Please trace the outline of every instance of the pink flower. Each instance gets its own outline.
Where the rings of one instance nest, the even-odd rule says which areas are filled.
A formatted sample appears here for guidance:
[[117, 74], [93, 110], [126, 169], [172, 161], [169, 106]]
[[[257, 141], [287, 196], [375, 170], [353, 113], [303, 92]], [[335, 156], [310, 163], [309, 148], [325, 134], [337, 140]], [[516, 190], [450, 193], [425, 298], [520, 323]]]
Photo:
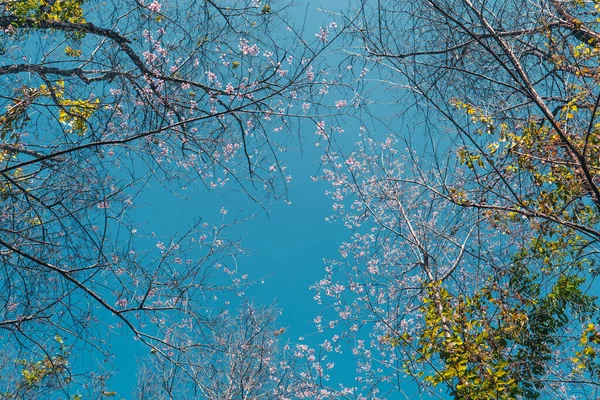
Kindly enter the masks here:
[[217, 81], [217, 76], [213, 72], [207, 71], [206, 74], [210, 83]]
[[142, 54], [146, 60], [147, 63], [152, 63], [156, 61], [158, 57], [154, 54], [148, 51], [147, 51], [143, 53]]
[[328, 38], [329, 32], [327, 28], [325, 28], [325, 29], [321, 27], [318, 33], [315, 34], [315, 37], [317, 37], [317, 39], [324, 43], [326, 43], [328, 42]]
[[149, 10], [156, 13], [160, 12], [161, 8], [162, 7], [160, 3], [159, 4], [156, 0], [152, 2], [148, 7]]
[[128, 304], [128, 300], [123, 298], [124, 299], [120, 299], [115, 302], [115, 305], [122, 308], [126, 307]]
[[314, 73], [312, 65], [310, 65], [306, 72], [307, 78], [309, 81], [313, 81], [315, 77], [315, 73]]
[[339, 100], [335, 102], [335, 105], [337, 109], [341, 109], [341, 108], [346, 106], [346, 100]]
[[240, 41], [238, 47], [244, 56], [245, 55], [250, 55], [255, 56], [259, 55], [260, 51], [258, 46], [254, 43], [251, 47], [248, 43], [250, 42], [246, 39], [240, 39]]

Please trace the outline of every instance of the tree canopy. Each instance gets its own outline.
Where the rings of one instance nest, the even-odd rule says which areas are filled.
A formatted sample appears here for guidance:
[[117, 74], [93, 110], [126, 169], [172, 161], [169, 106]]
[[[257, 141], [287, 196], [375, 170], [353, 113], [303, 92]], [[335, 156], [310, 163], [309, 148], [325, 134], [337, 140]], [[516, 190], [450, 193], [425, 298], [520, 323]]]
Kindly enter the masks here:
[[[0, 98], [0, 265], [0, 399], [128, 397], [112, 389], [109, 370], [81, 366], [81, 358], [106, 359], [115, 356], [110, 342], [121, 333], [134, 337], [147, 351], [140, 364], [133, 396], [140, 399], [181, 398], [236, 399], [342, 398], [363, 399], [408, 398], [490, 399], [597, 398], [600, 390], [598, 285], [600, 225], [600, 67], [600, 2], [593, 0], [473, 0], [359, 1], [342, 11], [322, 14], [331, 21], [312, 33], [290, 20], [299, 5], [249, 0], [162, 2], [156, 1], [6, 0], [0, 12], [0, 73], [3, 89]], [[218, 223], [206, 221], [201, 209], [187, 232], [164, 237], [142, 229], [135, 212], [138, 197], [156, 184], [175, 194], [193, 184], [204, 185], [208, 197], [237, 191], [266, 211], [276, 201], [294, 201], [288, 189], [292, 181], [282, 156], [288, 147], [316, 141], [301, 132], [315, 129], [321, 162], [317, 179], [327, 183], [333, 210], [326, 220], [345, 225], [350, 233], [312, 288], [323, 310], [305, 330], [320, 343], [315, 346], [284, 337], [276, 306], [259, 304], [244, 293], [253, 278], [238, 272], [236, 257], [244, 252], [241, 241], [229, 234], [247, 214]], [[354, 364], [352, 377], [333, 364]]]
[[345, 290], [332, 295], [335, 306], [350, 320], [373, 321], [364, 325], [372, 342], [360, 352], [380, 360], [378, 369], [370, 363], [361, 369], [366, 387], [384, 386], [391, 393], [402, 389], [403, 378], [414, 377], [431, 396], [439, 386], [456, 399], [566, 398], [574, 393], [583, 398], [595, 398], [598, 390], [598, 310], [596, 294], [598, 226], [598, 134], [597, 3], [577, 1], [522, 2], [452, 1], [363, 2], [360, 19], [351, 27], [354, 42], [363, 49], [355, 56], [371, 60], [386, 78], [407, 88], [398, 95], [423, 121], [415, 131], [384, 140], [364, 140], [352, 154], [330, 154], [331, 168], [324, 177], [334, 185], [332, 196], [336, 203], [352, 203], [353, 208], [342, 208], [339, 216], [358, 231], [341, 249], [343, 261], [334, 261], [325, 286], [316, 286], [321, 291], [345, 281]]

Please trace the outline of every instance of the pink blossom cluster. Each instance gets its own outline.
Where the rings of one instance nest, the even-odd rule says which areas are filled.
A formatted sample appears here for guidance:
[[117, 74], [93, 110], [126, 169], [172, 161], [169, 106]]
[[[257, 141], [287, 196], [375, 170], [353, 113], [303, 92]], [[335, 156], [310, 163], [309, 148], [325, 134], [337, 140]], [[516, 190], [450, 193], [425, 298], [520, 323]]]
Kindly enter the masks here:
[[320, 41], [324, 43], [326, 43], [328, 42], [329, 30], [326, 28], [321, 27], [317, 33], [315, 35], [316, 38]]
[[260, 54], [260, 50], [257, 44], [249, 45], [249, 41], [247, 39], [241, 38], [238, 45], [239, 50], [241, 51], [243, 55], [246, 55], [257, 56]]
[[155, 0], [150, 4], [149, 3], [148, 8], [151, 12], [158, 13], [159, 13], [162, 7], [162, 5], [158, 2]]

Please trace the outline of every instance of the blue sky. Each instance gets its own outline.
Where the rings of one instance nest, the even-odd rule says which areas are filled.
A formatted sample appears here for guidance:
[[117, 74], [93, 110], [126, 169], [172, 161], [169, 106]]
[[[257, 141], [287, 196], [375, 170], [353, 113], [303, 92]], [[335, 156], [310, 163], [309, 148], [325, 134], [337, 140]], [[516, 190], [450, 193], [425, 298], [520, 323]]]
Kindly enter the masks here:
[[[142, 222], [146, 231], [165, 237], [186, 231], [192, 221], [201, 218], [212, 223], [231, 222], [237, 216], [248, 219], [234, 226], [230, 232], [230, 238], [240, 238], [242, 246], [248, 253], [248, 257], [237, 257], [239, 272], [247, 273], [253, 283], [246, 291], [249, 298], [260, 304], [276, 304], [282, 311], [280, 323], [285, 329], [286, 339], [295, 344], [301, 336], [308, 345], [317, 346], [325, 338], [316, 333], [313, 320], [324, 307], [314, 302], [314, 292], [308, 288], [324, 275], [325, 260], [338, 257], [338, 247], [351, 233], [341, 223], [327, 223], [326, 218], [331, 212], [331, 202], [325, 194], [329, 185], [310, 178], [319, 174], [319, 159], [324, 149], [313, 146], [316, 140], [314, 122], [308, 120], [301, 123], [301, 134], [305, 139], [300, 150], [297, 142], [292, 144], [280, 157], [293, 179], [289, 186], [289, 204], [283, 201], [265, 205], [266, 210], [249, 199], [246, 195], [232, 191], [207, 191], [201, 184], [191, 185], [184, 190], [178, 190], [175, 196], [156, 182], [147, 186], [135, 201], [138, 206], [129, 217]], [[111, 388], [125, 399], [135, 382], [135, 359], [148, 350], [132, 343], [126, 336], [114, 343], [115, 358], [112, 362], [119, 371], [112, 380]], [[312, 40], [318, 29], [332, 21], [331, 17], [316, 8], [340, 11], [348, 6], [347, 2], [339, 0], [315, 3], [301, 1], [293, 6], [298, 12], [289, 12], [297, 19], [292, 25], [304, 25], [306, 40]], [[360, 124], [351, 118], [342, 125], [346, 132], [337, 138], [337, 145], [349, 150], [358, 137]], [[335, 369], [333, 381], [352, 384], [354, 366], [349, 351]], [[325, 56], [328, 65], [335, 65], [344, 58], [335, 43]], [[222, 208], [228, 209], [227, 216], [221, 213]]]
[[[331, 199], [324, 193], [330, 188], [329, 184], [310, 178], [320, 174], [320, 157], [323, 153], [323, 147], [316, 147], [315, 122], [307, 119], [300, 122], [298, 137], [302, 138], [301, 147], [296, 137], [283, 144], [287, 150], [278, 155], [280, 163], [287, 167], [286, 174], [293, 176], [285, 201], [257, 203], [233, 186], [225, 189], [207, 190], [201, 182], [193, 182], [183, 188], [176, 182], [167, 182], [165, 187], [155, 180], [151, 180], [134, 200], [134, 206], [126, 212], [140, 232], [135, 243], [155, 252], [157, 240], [168, 240], [187, 231], [192, 223], [200, 219], [213, 224], [228, 224], [237, 219], [241, 220], [226, 233], [233, 240], [239, 240], [244, 252], [234, 259], [239, 274], [247, 274], [251, 283], [246, 289], [247, 297], [256, 303], [266, 305], [274, 304], [283, 311], [277, 326], [285, 328], [284, 339], [293, 344], [302, 341], [317, 348], [326, 336], [316, 332], [313, 320], [324, 308], [314, 300], [314, 292], [308, 288], [325, 275], [324, 270], [328, 259], [339, 259], [338, 247], [352, 233], [339, 222], [329, 223], [326, 219], [332, 212]], [[148, 354], [149, 349], [134, 342], [129, 331], [123, 329], [123, 334], [110, 336], [114, 358], [110, 361], [115, 373], [108, 388], [117, 392], [120, 398], [132, 398], [131, 391], [135, 385], [137, 360]], [[316, 2], [300, 1], [286, 9], [293, 25], [305, 36], [307, 42], [315, 41], [315, 35], [321, 27], [328, 25], [337, 18], [319, 9], [338, 11], [348, 9], [348, 2], [340, 0]], [[393, 102], [394, 86], [384, 91], [373, 81], [370, 96], [377, 99], [377, 105], [370, 110], [375, 118], [366, 121], [384, 120], [399, 111], [400, 105], [381, 105]], [[335, 145], [348, 154], [360, 137], [360, 122], [348, 116], [337, 121], [344, 132], [336, 136]], [[332, 386], [342, 382], [346, 385], [354, 385], [354, 360], [347, 346], [342, 356], [335, 355], [337, 367], [332, 371]], [[334, 42], [319, 58], [321, 63], [344, 71], [344, 50], [341, 43]], [[395, 121], [394, 129], [400, 134], [407, 124], [411, 128], [404, 131], [417, 150], [422, 136], [408, 112], [401, 121]], [[77, 356], [77, 367], [84, 365], [86, 369], [95, 370], [96, 363], [103, 363], [92, 352]], [[374, 122], [375, 126], [367, 126], [375, 137], [385, 137], [391, 132], [382, 122]], [[106, 324], [114, 324], [115, 316], [106, 316]], [[156, 237], [144, 239], [143, 234], [155, 233]], [[132, 161], [136, 168], [143, 167], [141, 161]], [[337, 98], [331, 96], [325, 100], [330, 104]]]

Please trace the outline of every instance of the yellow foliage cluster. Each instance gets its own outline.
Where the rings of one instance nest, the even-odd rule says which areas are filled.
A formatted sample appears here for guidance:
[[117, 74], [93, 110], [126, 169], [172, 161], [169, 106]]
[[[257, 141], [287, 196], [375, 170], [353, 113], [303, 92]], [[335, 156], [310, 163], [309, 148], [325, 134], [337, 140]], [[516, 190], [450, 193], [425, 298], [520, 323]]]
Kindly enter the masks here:
[[51, 4], [46, 0], [21, 0], [17, 1], [6, 2], [6, 10], [12, 14], [23, 19], [28, 19], [69, 22], [74, 23], [85, 23], [82, 6], [85, 0], [56, 0]]
[[53, 92], [45, 85], [41, 85], [40, 89], [43, 94], [47, 96], [53, 95], [58, 100], [59, 110], [59, 121], [67, 127], [67, 132], [77, 134], [82, 136], [88, 131], [88, 119], [100, 108], [100, 99], [95, 99], [94, 101], [77, 99], [64, 99], [64, 81], [59, 81], [53, 88]]
[[92, 116], [99, 106], [99, 98], [94, 101], [82, 100], [70, 100], [66, 99], [61, 101], [61, 108], [59, 112], [59, 121], [68, 126], [68, 133], [75, 133], [81, 136], [85, 134], [88, 128], [87, 123], [87, 119]]

